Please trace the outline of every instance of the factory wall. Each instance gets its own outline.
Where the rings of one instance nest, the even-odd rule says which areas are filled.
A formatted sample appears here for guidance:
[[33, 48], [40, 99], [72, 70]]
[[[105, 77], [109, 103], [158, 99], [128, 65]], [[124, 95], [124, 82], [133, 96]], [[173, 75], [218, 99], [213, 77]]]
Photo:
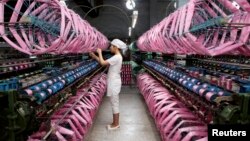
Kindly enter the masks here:
[[169, 2], [169, 0], [150, 0], [150, 26], [151, 27], [158, 23], [165, 17], [166, 17], [166, 12], [170, 10], [168, 9], [172, 6], [168, 6]]

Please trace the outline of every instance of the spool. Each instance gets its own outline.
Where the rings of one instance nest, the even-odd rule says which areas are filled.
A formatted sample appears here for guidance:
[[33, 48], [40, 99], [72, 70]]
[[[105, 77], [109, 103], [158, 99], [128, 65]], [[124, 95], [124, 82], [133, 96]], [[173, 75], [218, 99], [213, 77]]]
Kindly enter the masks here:
[[73, 75], [76, 80], [78, 78], [76, 74]]
[[52, 92], [53, 94], [57, 92], [58, 91], [58, 87], [55, 85], [54, 85], [50, 87], [52, 90]]
[[3, 68], [3, 72], [7, 72], [9, 70], [7, 68]]
[[219, 90], [215, 87], [211, 87], [210, 90], [211, 92], [215, 92]]
[[9, 71], [13, 71], [15, 69], [13, 67], [9, 67]]
[[173, 78], [175, 80], [179, 79], [177, 77], [177, 76], [174, 75]]
[[203, 93], [207, 90], [205, 88], [201, 88], [199, 91], [199, 95], [202, 96], [205, 94]]
[[69, 77], [67, 78], [66, 79], [66, 84], [69, 84], [71, 80]]
[[198, 82], [198, 80], [196, 79], [191, 79], [191, 82], [195, 84], [199, 83]]
[[65, 80], [61, 80], [61, 81], [65, 86], [66, 82]]
[[225, 87], [226, 83], [226, 77], [225, 76], [221, 76], [220, 79], [221, 84], [220, 82], [221, 86], [221, 87]]
[[52, 80], [48, 80], [45, 82], [49, 84], [47, 85], [52, 85], [53, 83], [53, 81]]
[[209, 84], [205, 83], [203, 84], [202, 85], [203, 88], [208, 88]]
[[217, 77], [211, 77], [211, 81], [209, 81], [213, 84], [217, 85], [218, 81]]
[[194, 77], [198, 78], [200, 74], [198, 73], [200, 72], [196, 71], [194, 73]]
[[47, 98], [47, 94], [43, 91], [39, 92], [34, 95], [38, 104], [42, 104], [40, 103], [45, 100]]
[[203, 78], [204, 74], [203, 76], [203, 73], [200, 73], [199, 76], [199, 78]]
[[221, 87], [227, 88], [226, 87], [226, 81], [222, 80], [224, 81], [221, 81]]
[[59, 89], [62, 89], [64, 85], [62, 82], [58, 82], [58, 85]]
[[41, 86], [43, 89], [48, 87], [47, 86], [47, 85], [44, 81], [41, 85]]
[[189, 82], [187, 86], [189, 90], [193, 90], [192, 89], [195, 84], [190, 82]]
[[212, 79], [211, 78], [211, 76], [209, 75], [205, 75], [205, 79], [208, 80]]
[[58, 80], [59, 79], [55, 78], [53, 80], [54, 83], [58, 82]]
[[194, 92], [198, 93], [198, 88], [201, 86], [197, 85], [194, 85], [192, 89]]
[[47, 91], [49, 95], [53, 94], [53, 92], [51, 88], [48, 88]]
[[211, 92], [207, 92], [205, 95], [206, 100], [210, 101], [214, 101], [217, 96], [215, 93]]
[[232, 90], [232, 79], [226, 79], [226, 89], [228, 90]]
[[218, 94], [220, 96], [222, 96], [226, 93], [223, 91], [219, 91]]
[[24, 66], [22, 65], [20, 65], [20, 69], [24, 69]]
[[188, 81], [186, 80], [185, 80], [181, 83], [185, 86], [186, 85]]
[[232, 83], [232, 91], [237, 92], [235, 93], [239, 93], [240, 89], [240, 87], [237, 83], [233, 82]]
[[179, 83], [183, 83], [181, 82], [185, 79], [181, 78], [179, 79]]
[[40, 87], [36, 85], [36, 86], [33, 87], [35, 91], [40, 91], [42, 89]]
[[70, 76], [70, 82], [73, 82], [74, 81], [74, 77], [72, 76]]
[[33, 91], [30, 89], [26, 89], [23, 91], [25, 91], [27, 95], [32, 96], [33, 95]]
[[171, 75], [168, 77], [172, 78], [173, 74], [169, 74]]

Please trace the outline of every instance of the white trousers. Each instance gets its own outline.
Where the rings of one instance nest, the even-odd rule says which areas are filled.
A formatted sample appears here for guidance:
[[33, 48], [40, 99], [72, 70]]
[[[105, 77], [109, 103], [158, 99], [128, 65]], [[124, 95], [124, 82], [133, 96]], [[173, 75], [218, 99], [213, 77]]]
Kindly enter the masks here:
[[110, 100], [112, 108], [113, 115], [114, 114], [120, 113], [119, 112], [119, 93], [118, 95], [114, 95], [110, 96]]

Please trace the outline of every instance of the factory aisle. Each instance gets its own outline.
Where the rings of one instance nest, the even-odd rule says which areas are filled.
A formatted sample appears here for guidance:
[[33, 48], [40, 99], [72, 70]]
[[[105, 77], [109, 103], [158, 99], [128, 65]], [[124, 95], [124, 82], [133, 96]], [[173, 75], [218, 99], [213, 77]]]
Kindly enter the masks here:
[[89, 132], [87, 138], [86, 136], [86, 141], [161, 141], [160, 136], [154, 123], [154, 121], [151, 117], [148, 110], [143, 98], [139, 93], [137, 88], [132, 88], [123, 85], [120, 97], [120, 129], [113, 131], [109, 131], [105, 128], [107, 124], [111, 123], [112, 119], [112, 115], [111, 106], [109, 102], [109, 99], [105, 96], [98, 112], [95, 120], [90, 131]]

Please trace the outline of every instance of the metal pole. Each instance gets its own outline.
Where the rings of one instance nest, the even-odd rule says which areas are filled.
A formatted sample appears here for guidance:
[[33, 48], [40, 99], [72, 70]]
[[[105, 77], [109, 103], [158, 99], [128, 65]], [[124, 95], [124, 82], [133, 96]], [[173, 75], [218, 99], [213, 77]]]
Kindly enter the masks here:
[[7, 93], [8, 95], [9, 111], [9, 113], [7, 117], [9, 121], [9, 126], [7, 128], [9, 131], [9, 137], [10, 141], [15, 141], [15, 136], [16, 124], [15, 120], [17, 117], [16, 113], [15, 115], [14, 104], [16, 100], [15, 97], [16, 93], [15, 91], [11, 91]]
[[76, 8], [77, 7], [85, 7], [91, 9], [91, 7], [83, 5], [79, 5], [75, 6], [69, 9], [73, 9], [72, 10]]

